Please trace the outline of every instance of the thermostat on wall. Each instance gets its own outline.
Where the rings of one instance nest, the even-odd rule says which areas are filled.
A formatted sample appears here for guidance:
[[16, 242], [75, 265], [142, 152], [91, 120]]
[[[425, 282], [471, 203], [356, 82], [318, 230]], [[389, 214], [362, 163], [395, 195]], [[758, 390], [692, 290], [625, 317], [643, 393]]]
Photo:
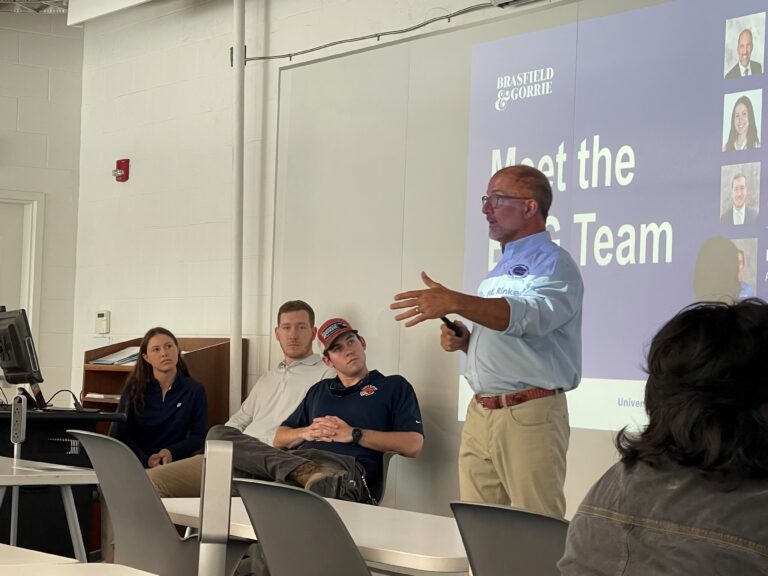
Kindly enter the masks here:
[[110, 311], [105, 310], [101, 311], [97, 311], [96, 314], [95, 332], [98, 334], [108, 334], [110, 331]]

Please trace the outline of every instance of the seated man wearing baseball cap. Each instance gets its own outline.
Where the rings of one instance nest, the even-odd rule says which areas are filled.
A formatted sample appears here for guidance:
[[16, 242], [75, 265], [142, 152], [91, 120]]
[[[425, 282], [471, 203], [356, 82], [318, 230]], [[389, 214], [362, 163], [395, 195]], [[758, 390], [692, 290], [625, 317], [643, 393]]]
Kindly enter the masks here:
[[272, 447], [231, 427], [215, 426], [208, 432], [208, 438], [232, 441], [235, 475], [295, 484], [323, 496], [368, 503], [376, 502], [368, 487], [381, 484], [383, 452], [392, 451], [408, 457], [415, 457], [420, 453], [423, 443], [423, 431], [417, 398], [411, 385], [401, 376], [387, 376], [366, 367], [366, 341], [344, 319], [334, 318], [325, 322], [318, 331], [318, 339], [324, 348], [323, 362], [337, 372], [337, 377], [321, 380], [310, 388], [301, 403], [277, 430]]

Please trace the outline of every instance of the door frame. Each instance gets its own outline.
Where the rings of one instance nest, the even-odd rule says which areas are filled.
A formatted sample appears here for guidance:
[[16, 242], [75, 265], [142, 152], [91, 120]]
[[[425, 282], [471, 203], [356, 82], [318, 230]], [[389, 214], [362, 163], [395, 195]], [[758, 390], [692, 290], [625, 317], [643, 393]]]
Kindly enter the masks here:
[[45, 193], [0, 189], [0, 203], [22, 204], [24, 208], [21, 281], [20, 290], [20, 308], [24, 308], [27, 312], [32, 333], [34, 339], [38, 341], [40, 320], [39, 316], [41, 295], [43, 248], [45, 217]]

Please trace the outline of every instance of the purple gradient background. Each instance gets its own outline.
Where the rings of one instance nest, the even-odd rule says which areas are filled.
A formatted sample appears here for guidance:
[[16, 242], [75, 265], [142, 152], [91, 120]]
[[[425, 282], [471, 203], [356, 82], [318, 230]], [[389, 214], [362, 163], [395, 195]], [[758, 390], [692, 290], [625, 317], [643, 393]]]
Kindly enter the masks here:
[[[579, 263], [580, 227], [572, 223], [572, 214], [596, 212], [598, 221], [590, 226], [586, 265], [580, 267], [585, 283], [584, 322], [584, 378], [643, 379], [642, 365], [646, 344], [662, 323], [683, 306], [693, 301], [692, 275], [698, 247], [710, 236], [722, 235], [733, 238], [758, 237], [757, 294], [766, 297], [766, 193], [761, 191], [760, 221], [756, 225], [725, 228], [719, 222], [721, 166], [766, 160], [768, 148], [722, 153], [723, 94], [768, 87], [767, 75], [727, 81], [722, 78], [725, 20], [766, 10], [764, 1], [723, 2], [712, 0], [682, 0], [671, 3], [499, 40], [473, 47], [464, 290], [473, 293], [487, 272], [487, 225], [479, 207], [491, 172], [491, 149], [501, 148], [503, 163], [507, 147], [518, 146], [518, 158], [554, 155], [560, 142], [565, 140], [565, 192], [556, 191], [551, 213], [560, 219], [561, 231], [553, 234]], [[591, 254], [592, 239], [597, 226], [608, 225], [616, 235], [622, 223], [636, 226], [638, 243], [640, 224], [670, 222], [674, 233], [671, 263], [598, 266]], [[578, 186], [578, 142], [597, 134], [614, 155], [624, 143], [633, 147], [636, 163], [632, 184], [583, 190]], [[495, 111], [496, 77], [549, 66], [555, 69], [553, 94], [527, 100], [511, 101], [502, 112]]]

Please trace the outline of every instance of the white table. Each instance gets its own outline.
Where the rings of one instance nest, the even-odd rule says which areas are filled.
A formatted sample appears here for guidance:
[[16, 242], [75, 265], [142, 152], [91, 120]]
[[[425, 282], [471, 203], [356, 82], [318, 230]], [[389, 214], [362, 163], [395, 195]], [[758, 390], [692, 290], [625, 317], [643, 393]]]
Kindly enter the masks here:
[[[93, 470], [69, 466], [4, 457], [0, 457], [0, 504], [4, 496], [6, 488], [10, 486], [18, 489], [19, 486], [48, 485], [59, 486], [75, 555], [78, 561], [86, 562], [87, 558], [71, 489], [72, 485], [85, 485], [98, 483], [96, 475]], [[18, 514], [18, 505], [17, 498], [13, 497], [12, 501], [11, 520], [11, 533], [10, 544], [15, 545], [16, 541]]]
[[92, 564], [71, 563], [67, 564], [36, 564], [0, 565], [0, 576], [155, 576], [147, 572], [121, 565], [96, 563]]
[[[456, 524], [453, 518], [329, 499], [328, 501], [338, 513], [366, 561], [395, 572], [399, 570], [424, 572], [467, 573], [468, 563], [465, 550]], [[174, 498], [162, 500], [174, 523], [187, 526], [199, 527], [199, 498]], [[243, 504], [240, 498], [233, 498], [230, 522], [230, 535], [245, 539], [256, 540], [255, 534]]]
[[48, 564], [77, 563], [76, 559], [46, 553], [10, 545], [0, 543], [0, 573], [4, 571], [3, 565], [34, 564]]
[[146, 572], [124, 566], [112, 564], [86, 564], [78, 563], [75, 559], [7, 545], [0, 543], [0, 576], [48, 576], [52, 575], [71, 576], [81, 575], [86, 576], [153, 576]]

